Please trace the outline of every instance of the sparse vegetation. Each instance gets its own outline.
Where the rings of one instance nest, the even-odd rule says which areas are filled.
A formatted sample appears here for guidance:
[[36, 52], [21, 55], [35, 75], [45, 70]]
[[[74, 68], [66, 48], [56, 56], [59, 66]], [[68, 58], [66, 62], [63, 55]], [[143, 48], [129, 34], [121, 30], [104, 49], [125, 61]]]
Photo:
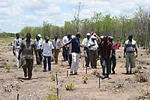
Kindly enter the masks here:
[[88, 79], [89, 78], [84, 76], [82, 79], [83, 79], [83, 84], [87, 84]]
[[136, 80], [138, 82], [147, 82], [148, 80], [147, 76], [145, 75], [147, 74], [139, 73], [137, 74], [135, 74]]
[[51, 75], [51, 80], [54, 81], [56, 80], [56, 78], [54, 74]]
[[71, 84], [66, 85], [66, 90], [70, 91], [74, 90], [75, 85], [73, 83], [69, 83]]
[[53, 86], [51, 90], [50, 89], [51, 93], [50, 93], [46, 96], [46, 100], [60, 100], [60, 99], [57, 95], [57, 89]]
[[6, 66], [7, 72], [10, 72], [10, 68], [11, 70], [10, 66]]

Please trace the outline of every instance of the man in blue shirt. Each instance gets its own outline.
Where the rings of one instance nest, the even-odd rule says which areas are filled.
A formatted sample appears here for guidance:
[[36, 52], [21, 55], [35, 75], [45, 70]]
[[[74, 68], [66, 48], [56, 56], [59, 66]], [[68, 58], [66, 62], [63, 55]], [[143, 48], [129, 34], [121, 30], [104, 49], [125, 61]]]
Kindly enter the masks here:
[[77, 32], [76, 37], [73, 38], [70, 42], [65, 44], [65, 45], [60, 48], [64, 48], [62, 47], [69, 45], [71, 43], [72, 44], [72, 48], [71, 52], [72, 56], [72, 61], [70, 74], [72, 75], [74, 71], [74, 75], [77, 75], [77, 72], [79, 64], [79, 59], [81, 51], [80, 50], [80, 40], [79, 42], [80, 34], [78, 33]]

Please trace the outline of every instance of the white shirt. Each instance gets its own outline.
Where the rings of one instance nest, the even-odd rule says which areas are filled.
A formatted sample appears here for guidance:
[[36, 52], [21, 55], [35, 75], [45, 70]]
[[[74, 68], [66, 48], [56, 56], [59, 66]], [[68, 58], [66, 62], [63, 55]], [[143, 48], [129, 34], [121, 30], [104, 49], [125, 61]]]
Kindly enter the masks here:
[[19, 49], [22, 41], [19, 37], [19, 39], [14, 39], [12, 43], [12, 47], [13, 46], [16, 48], [14, 49]]
[[90, 38], [89, 40], [86, 38], [84, 38], [82, 42], [82, 44], [84, 47], [88, 47], [88, 42], [89, 44]]
[[88, 47], [94, 44], [96, 44], [88, 49], [90, 50], [96, 51], [98, 49], [98, 45], [96, 40], [94, 40], [94, 43], [90, 38], [89, 44], [88, 42]]
[[51, 42], [45, 43], [45, 41], [42, 45], [43, 52], [43, 56], [51, 56], [52, 54], [52, 49], [54, 49], [54, 48]]
[[40, 39], [39, 41], [35, 40], [35, 41], [37, 48], [37, 49], [41, 49], [42, 43], [42, 41]]
[[62, 41], [63, 43], [64, 46], [67, 42], [68, 43], [69, 40], [67, 36], [64, 36]]
[[55, 38], [52, 42], [54, 49], [60, 49], [61, 45], [61, 43], [59, 39], [58, 38], [55, 42]]
[[135, 40], [132, 40], [132, 42], [128, 40], [125, 42], [124, 48], [126, 48], [126, 52], [131, 51], [133, 51], [138, 48], [137, 44]]

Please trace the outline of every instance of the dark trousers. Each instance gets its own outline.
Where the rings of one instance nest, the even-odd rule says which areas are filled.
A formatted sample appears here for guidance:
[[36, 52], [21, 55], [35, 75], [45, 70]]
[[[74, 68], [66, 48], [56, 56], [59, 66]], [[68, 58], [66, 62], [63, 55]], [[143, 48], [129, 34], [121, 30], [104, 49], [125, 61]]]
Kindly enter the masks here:
[[68, 60], [68, 47], [63, 47], [63, 57], [65, 61]]
[[33, 59], [23, 59], [23, 63], [22, 67], [24, 72], [24, 76], [27, 77], [27, 73], [28, 73], [28, 77], [31, 78], [32, 77], [33, 63]]
[[37, 52], [39, 56], [39, 60], [37, 57], [37, 56], [36, 54], [36, 59], [37, 65], [40, 65], [42, 62], [42, 50], [40, 49], [38, 49]]
[[48, 60], [48, 69], [50, 72], [51, 68], [51, 56], [44, 56], [43, 59], [44, 66], [44, 70], [46, 70], [47, 62], [47, 58]]
[[[112, 69], [113, 73], [114, 71], [115, 73], [116, 61], [116, 56], [117, 55], [113, 54], [110, 62], [110, 74]], [[112, 68], [111, 67], [112, 64]]]
[[[110, 59], [108, 58], [102, 58], [102, 66], [103, 72], [103, 76], [104, 76], [108, 75], [106, 76], [109, 77], [110, 71], [111, 70], [110, 67]], [[107, 72], [105, 75], [105, 67], [107, 67]]]
[[97, 68], [97, 51], [95, 51], [89, 50], [89, 56], [92, 69], [93, 68]]
[[68, 60], [70, 68], [71, 68], [72, 60], [72, 54], [69, 54], [69, 59]]
[[89, 55], [89, 49], [88, 48], [84, 48], [84, 52], [86, 53], [85, 56], [86, 67], [89, 67], [89, 60], [90, 62]]

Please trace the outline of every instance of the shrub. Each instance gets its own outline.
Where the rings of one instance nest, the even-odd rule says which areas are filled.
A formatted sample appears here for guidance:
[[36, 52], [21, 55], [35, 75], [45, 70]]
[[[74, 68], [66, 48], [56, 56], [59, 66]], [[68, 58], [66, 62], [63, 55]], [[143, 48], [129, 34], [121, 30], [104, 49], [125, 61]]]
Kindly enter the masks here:
[[52, 87], [51, 92], [53, 93], [49, 93], [46, 97], [46, 100], [60, 100], [60, 99], [57, 95], [57, 89], [54, 87]]
[[83, 84], [87, 84], [88, 78], [89, 77], [85, 77], [81, 78], [83, 79]]
[[73, 83], [69, 83], [71, 84], [66, 85], [66, 90], [72, 91], [73, 89], [74, 91], [74, 87], [75, 87]]
[[52, 74], [51, 77], [52, 81], [55, 81], [56, 78], [54, 74]]

